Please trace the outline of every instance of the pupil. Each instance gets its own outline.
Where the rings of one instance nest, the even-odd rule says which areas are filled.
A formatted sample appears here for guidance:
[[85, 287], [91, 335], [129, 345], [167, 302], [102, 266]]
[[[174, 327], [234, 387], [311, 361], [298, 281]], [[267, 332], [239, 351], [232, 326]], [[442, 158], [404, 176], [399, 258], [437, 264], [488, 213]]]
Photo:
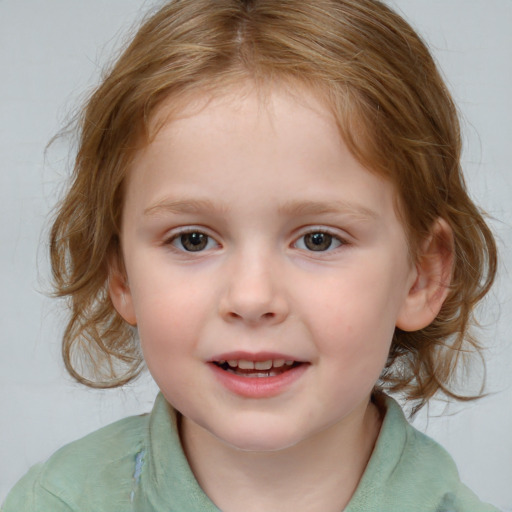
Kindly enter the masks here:
[[205, 248], [207, 244], [207, 236], [201, 233], [194, 232], [196, 233], [188, 233], [181, 236], [181, 242], [184, 248], [189, 251], [199, 251]]
[[322, 245], [324, 242], [324, 235], [319, 233], [316, 233], [312, 235], [312, 240], [313, 244], [318, 245]]
[[312, 233], [305, 236], [305, 244], [307, 248], [313, 251], [322, 251], [327, 249], [331, 246], [332, 240], [332, 236], [328, 234], [324, 233]]

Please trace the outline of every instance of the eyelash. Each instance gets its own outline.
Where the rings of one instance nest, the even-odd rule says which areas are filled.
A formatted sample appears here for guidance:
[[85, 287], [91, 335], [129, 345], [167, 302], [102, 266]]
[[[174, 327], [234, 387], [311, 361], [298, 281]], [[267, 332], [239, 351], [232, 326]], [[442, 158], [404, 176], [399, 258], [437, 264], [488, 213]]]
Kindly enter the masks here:
[[[213, 247], [208, 247], [213, 240], [216, 246], [220, 245], [215, 239], [203, 231], [199, 229], [185, 229], [174, 234], [165, 241], [164, 245], [169, 245], [178, 251], [187, 253], [202, 252], [206, 249], [210, 249]], [[197, 250], [190, 250], [186, 248], [183, 244], [183, 239], [188, 235], [199, 235], [197, 239], [196, 238], [197, 243], [192, 242], [192, 246], [193, 245], [201, 246], [202, 242], [206, 241], [205, 245], [201, 248]], [[179, 243], [181, 247], [178, 246]]]
[[[293, 242], [291, 246], [307, 252], [318, 253], [332, 252], [340, 247], [348, 244], [347, 241], [329, 230], [317, 228], [319, 229], [313, 229], [303, 234]], [[200, 253], [213, 248], [210, 246], [212, 242], [218, 247], [221, 245], [211, 236], [199, 229], [186, 229], [174, 234], [165, 241], [164, 245], [172, 246], [176, 251], [187, 253]], [[184, 244], [184, 238], [188, 235], [198, 235], [195, 240], [188, 240], [194, 246], [198, 246], [197, 250], [186, 248]], [[308, 242], [320, 247], [327, 243], [326, 247], [316, 250], [308, 246]], [[308, 241], [307, 237], [313, 237], [320, 234], [328, 240], [310, 238]], [[298, 245], [303, 239], [302, 248]]]
[[[347, 241], [342, 238], [338, 235], [327, 229], [316, 228], [310, 230], [302, 235], [295, 241], [293, 245], [298, 248], [307, 251], [307, 252], [320, 253], [330, 252], [337, 249], [342, 246], [347, 245]], [[323, 250], [321, 249], [317, 250], [306, 247], [307, 241], [306, 243], [307, 237], [313, 237], [314, 235], [318, 235], [327, 236], [328, 246]], [[297, 247], [300, 240], [304, 240], [305, 248]], [[309, 240], [319, 246], [323, 245], [314, 241], [314, 239]], [[335, 247], [332, 247], [334, 243]]]

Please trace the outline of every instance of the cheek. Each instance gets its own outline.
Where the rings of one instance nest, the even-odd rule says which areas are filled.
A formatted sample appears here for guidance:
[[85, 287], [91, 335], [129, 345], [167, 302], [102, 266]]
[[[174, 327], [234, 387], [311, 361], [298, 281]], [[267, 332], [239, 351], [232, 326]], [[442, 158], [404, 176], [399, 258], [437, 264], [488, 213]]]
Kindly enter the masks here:
[[378, 368], [378, 374], [385, 363], [393, 335], [400, 302], [398, 296], [393, 296], [394, 287], [392, 282], [393, 276], [378, 279], [368, 271], [359, 275], [354, 273], [343, 279], [327, 281], [310, 293], [303, 307], [308, 310], [309, 328], [321, 349], [331, 355], [333, 361], [338, 361], [346, 368]]
[[148, 278], [144, 283], [139, 283], [136, 289], [132, 291], [134, 305], [141, 344], [146, 360], [172, 355], [176, 356], [189, 350], [197, 343], [199, 326], [201, 323], [201, 318], [208, 314], [209, 310], [207, 297], [197, 291], [198, 287], [192, 283], [180, 281], [176, 279], [163, 279], [161, 275], [153, 279]]
[[197, 384], [194, 371], [191, 365], [197, 350], [198, 341], [201, 337], [197, 327], [197, 304], [193, 305], [190, 301], [180, 299], [179, 294], [161, 296], [154, 294], [139, 310], [139, 317], [138, 328], [141, 348], [146, 365], [153, 378], [170, 403], [181, 409], [187, 389]]

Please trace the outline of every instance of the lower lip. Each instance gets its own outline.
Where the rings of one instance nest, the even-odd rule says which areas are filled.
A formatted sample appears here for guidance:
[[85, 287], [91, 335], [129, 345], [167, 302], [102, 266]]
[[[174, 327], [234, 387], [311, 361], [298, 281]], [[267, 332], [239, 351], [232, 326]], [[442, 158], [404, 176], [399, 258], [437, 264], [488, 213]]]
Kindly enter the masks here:
[[214, 363], [208, 364], [212, 369], [216, 377], [225, 388], [238, 395], [248, 398], [269, 398], [278, 395], [283, 392], [301, 377], [310, 365], [305, 363], [299, 365], [276, 376], [266, 377], [243, 377], [222, 369]]

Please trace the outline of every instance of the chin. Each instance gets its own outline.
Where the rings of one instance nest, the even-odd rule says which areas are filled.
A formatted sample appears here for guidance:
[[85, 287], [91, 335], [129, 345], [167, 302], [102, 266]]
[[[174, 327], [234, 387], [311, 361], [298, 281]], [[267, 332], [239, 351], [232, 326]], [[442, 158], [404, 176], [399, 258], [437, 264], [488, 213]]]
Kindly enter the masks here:
[[276, 425], [270, 425], [260, 424], [257, 429], [253, 425], [246, 428], [242, 425], [233, 424], [235, 429], [215, 437], [227, 445], [237, 450], [249, 452], [276, 452], [288, 449], [298, 444], [309, 436], [301, 434], [294, 429], [280, 428]]

